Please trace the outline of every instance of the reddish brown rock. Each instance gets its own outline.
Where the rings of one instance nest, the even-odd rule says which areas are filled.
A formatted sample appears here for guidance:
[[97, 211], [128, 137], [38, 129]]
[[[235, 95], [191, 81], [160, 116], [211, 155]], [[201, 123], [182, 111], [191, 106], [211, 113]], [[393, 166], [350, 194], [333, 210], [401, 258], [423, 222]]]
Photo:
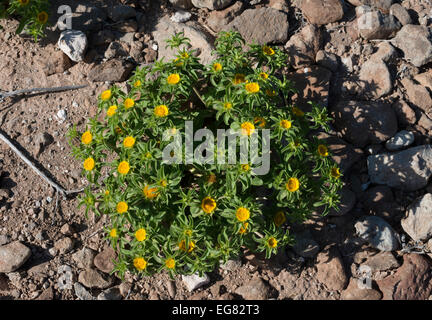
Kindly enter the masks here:
[[95, 256], [94, 262], [95, 266], [100, 270], [106, 273], [110, 273], [114, 268], [115, 266], [114, 262], [117, 257], [116, 253], [115, 252], [112, 247], [108, 247]]
[[287, 50], [289, 64], [291, 64], [294, 68], [298, 68], [305, 65], [309, 65], [314, 63], [317, 52], [319, 51], [321, 46], [322, 38], [320, 30], [316, 26], [312, 25], [307, 25], [298, 33], [292, 36], [285, 46]]
[[328, 103], [329, 88], [331, 73], [328, 69], [316, 66], [310, 66], [312, 67], [303, 68], [294, 73], [290, 73], [288, 76], [289, 80], [293, 81], [294, 87], [298, 90], [300, 94], [294, 94], [292, 99], [294, 103], [304, 111], [310, 111], [311, 107], [308, 101], [314, 102], [322, 106], [327, 107]]
[[232, 21], [236, 16], [240, 14], [243, 9], [243, 2], [237, 1], [231, 6], [223, 10], [218, 11], [216, 10], [210, 12], [207, 21], [208, 26], [216, 32], [221, 31], [223, 27]]
[[401, 82], [406, 91], [407, 96], [409, 101], [417, 107], [424, 111], [429, 117], [432, 117], [432, 99], [428, 91], [424, 86], [417, 84], [413, 81], [407, 78], [403, 78]]
[[380, 300], [382, 296], [382, 294], [378, 291], [374, 289], [372, 289], [364, 288], [358, 285], [358, 283], [359, 279], [351, 278], [348, 286], [341, 294], [341, 299], [344, 300]]
[[339, 252], [336, 247], [331, 247], [318, 254], [316, 268], [317, 266], [317, 280], [324, 284], [329, 290], [342, 290], [346, 287], [348, 280]]
[[304, 15], [311, 24], [322, 25], [338, 21], [342, 18], [344, 14], [342, 4], [339, 0], [303, 0], [301, 3], [301, 9]]
[[384, 279], [377, 282], [380, 290], [383, 294], [383, 300], [425, 300], [429, 298], [432, 290], [432, 274], [430, 266], [427, 260], [423, 256], [416, 254], [408, 254], [404, 256], [404, 261], [402, 266], [398, 269], [396, 273]]

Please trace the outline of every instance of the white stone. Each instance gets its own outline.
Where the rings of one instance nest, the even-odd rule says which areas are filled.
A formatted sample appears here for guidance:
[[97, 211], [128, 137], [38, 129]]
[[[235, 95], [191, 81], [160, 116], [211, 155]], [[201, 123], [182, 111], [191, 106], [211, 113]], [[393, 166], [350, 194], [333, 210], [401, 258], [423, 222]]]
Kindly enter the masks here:
[[76, 30], [66, 30], [61, 33], [58, 41], [58, 45], [61, 50], [73, 61], [78, 62], [83, 60], [88, 45], [88, 41], [86, 35], [82, 31]]
[[182, 279], [186, 286], [189, 291], [191, 292], [209, 283], [210, 279], [207, 274], [204, 273], [202, 277], [197, 273], [196, 274], [190, 275], [182, 275]]
[[185, 11], [181, 10], [179, 10], [171, 17], [171, 21], [178, 23], [183, 23], [189, 20], [190, 20], [191, 16], [192, 16], [190, 12]]

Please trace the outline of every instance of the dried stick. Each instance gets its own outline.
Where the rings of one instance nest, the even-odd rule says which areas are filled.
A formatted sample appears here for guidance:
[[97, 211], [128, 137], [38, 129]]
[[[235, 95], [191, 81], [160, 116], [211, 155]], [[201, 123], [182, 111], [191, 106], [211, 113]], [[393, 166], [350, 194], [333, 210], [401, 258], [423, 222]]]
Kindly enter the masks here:
[[9, 92], [0, 92], [0, 100], [1, 102], [4, 98], [11, 97], [28, 93], [49, 93], [62, 91], [79, 89], [82, 88], [86, 87], [88, 85], [77, 85], [75, 86], [66, 86], [47, 88], [34, 88], [18, 90], [13, 91]]
[[75, 190], [66, 190], [54, 181], [41, 171], [13, 144], [4, 134], [0, 132], [0, 139], [8, 145], [25, 163], [33, 169], [36, 173], [37, 174], [49, 184], [59, 193], [64, 197], [67, 195], [78, 193], [83, 191], [85, 189]]

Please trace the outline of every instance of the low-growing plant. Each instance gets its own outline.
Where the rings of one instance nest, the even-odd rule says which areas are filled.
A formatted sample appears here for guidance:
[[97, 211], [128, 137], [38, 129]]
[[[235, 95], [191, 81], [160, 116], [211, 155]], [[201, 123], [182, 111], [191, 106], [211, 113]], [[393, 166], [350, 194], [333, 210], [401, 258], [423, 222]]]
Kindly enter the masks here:
[[44, 29], [48, 21], [49, 13], [49, 0], [1, 0], [0, 5], [0, 19], [14, 17], [19, 20], [19, 25], [16, 32], [18, 34], [24, 31], [33, 36], [35, 41], [44, 34]]
[[[189, 41], [181, 32], [168, 41], [170, 47], [179, 51], [172, 61], [158, 61], [152, 66], [139, 67], [129, 81], [130, 89], [128, 93], [115, 86], [101, 93], [98, 104], [98, 111], [81, 133], [74, 127], [69, 134], [74, 155], [83, 162], [83, 171], [89, 183], [79, 203], [97, 214], [107, 214], [111, 224], [105, 235], [119, 255], [115, 270], [121, 275], [127, 270], [148, 275], [166, 269], [171, 275], [210, 271], [220, 262], [239, 255], [243, 248], [265, 253], [267, 259], [280, 248], [293, 243], [288, 224], [293, 221], [301, 221], [318, 208], [325, 214], [332, 208], [337, 207], [341, 185], [339, 169], [332, 160], [327, 146], [313, 135], [312, 129], [328, 131], [328, 120], [326, 108], [311, 103], [309, 112], [291, 104], [291, 97], [295, 91], [281, 70], [286, 66], [287, 57], [282, 51], [272, 47], [253, 44], [244, 51], [244, 41], [237, 32], [221, 32], [215, 43], [215, 60], [208, 65], [201, 64], [194, 49], [188, 50]], [[216, 158], [229, 152], [217, 145], [207, 158], [216, 161], [200, 162], [185, 161], [192, 155], [186, 148], [168, 151], [176, 137], [187, 143], [187, 121], [193, 122], [194, 128], [205, 128], [215, 135], [218, 129], [232, 129], [249, 142], [257, 138], [259, 157], [269, 156], [269, 171], [264, 174], [254, 174], [255, 162], [249, 158], [239, 163], [219, 163]], [[264, 129], [269, 129], [270, 143], [267, 151]], [[181, 160], [173, 163], [165, 161], [167, 154]], [[193, 142], [195, 156], [202, 140]], [[234, 154], [240, 154], [241, 146], [236, 146]]]

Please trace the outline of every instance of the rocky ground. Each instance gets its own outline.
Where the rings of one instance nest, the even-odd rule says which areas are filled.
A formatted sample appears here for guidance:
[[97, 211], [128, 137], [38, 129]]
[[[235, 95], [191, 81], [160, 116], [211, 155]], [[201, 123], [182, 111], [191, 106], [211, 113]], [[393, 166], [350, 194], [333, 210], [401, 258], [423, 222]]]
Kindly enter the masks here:
[[[7, 91], [26, 88], [86, 84], [85, 88], [58, 93], [38, 94], [5, 99], [0, 105], [0, 128], [54, 179], [67, 189], [79, 189], [86, 183], [80, 176], [81, 164], [71, 158], [66, 133], [75, 122], [81, 130], [87, 118], [96, 112], [97, 95], [113, 83], [123, 86], [136, 65], [153, 63], [157, 58], [172, 57], [164, 42], [173, 32], [183, 30], [200, 52], [203, 61], [209, 61], [215, 34], [223, 29], [236, 29], [249, 42], [272, 43], [289, 53], [290, 77], [302, 94], [295, 102], [302, 107], [310, 99], [328, 107], [334, 121], [332, 135], [322, 134], [343, 172], [342, 210], [325, 217], [316, 214], [304, 224], [290, 226], [297, 240], [295, 247], [285, 249], [269, 261], [248, 252], [202, 278], [179, 276], [172, 280], [166, 274], [140, 279], [128, 274], [123, 282], [111, 273], [114, 255], [102, 233], [106, 219], [84, 215], [75, 198], [62, 199], [56, 211], [56, 191], [38, 176], [4, 143], [0, 142], [0, 299], [359, 299], [431, 299], [432, 283], [431, 254], [432, 246], [432, 149], [430, 145], [432, 121], [432, 3], [427, 0], [299, 0], [292, 2], [281, 0], [260, 0], [80, 1], [53, 1], [50, 29], [46, 38], [36, 44], [24, 35], [14, 35], [18, 22], [12, 20], [0, 21], [4, 29], [0, 35], [0, 91]], [[55, 26], [58, 16], [56, 8], [64, 4], [70, 5], [73, 11], [72, 30], [63, 33]]]

